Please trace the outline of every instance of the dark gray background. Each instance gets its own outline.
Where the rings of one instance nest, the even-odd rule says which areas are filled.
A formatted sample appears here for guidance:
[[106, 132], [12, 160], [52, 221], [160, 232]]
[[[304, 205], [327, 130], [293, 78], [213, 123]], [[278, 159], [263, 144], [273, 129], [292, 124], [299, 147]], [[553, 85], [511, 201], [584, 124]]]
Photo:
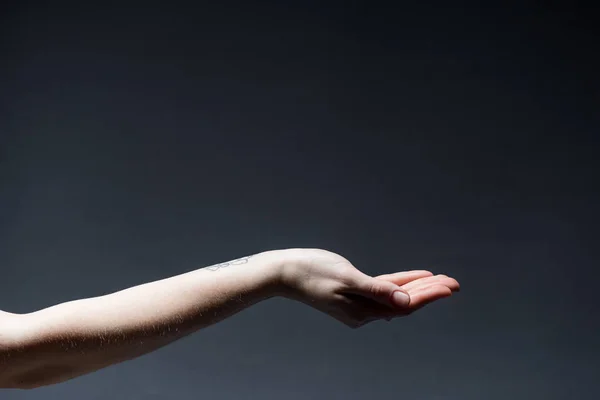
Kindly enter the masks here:
[[190, 6], [116, 3], [36, 4], [25, 2], [2, 3], [0, 82], [0, 308], [12, 312], [29, 312], [72, 299], [96, 296], [264, 250], [292, 247], [317, 247], [339, 252], [368, 274], [424, 268], [456, 277], [463, 284], [461, 293], [405, 319], [373, 323], [355, 331], [305, 305], [277, 298], [259, 304], [229, 319], [143, 357], [62, 384], [30, 391], [4, 390], [1, 399], [197, 399], [542, 399], [593, 398], [600, 396], [597, 285], [599, 203], [597, 151], [599, 126], [598, 39], [590, 9], [507, 7], [392, 6], [370, 2], [248, 2]]

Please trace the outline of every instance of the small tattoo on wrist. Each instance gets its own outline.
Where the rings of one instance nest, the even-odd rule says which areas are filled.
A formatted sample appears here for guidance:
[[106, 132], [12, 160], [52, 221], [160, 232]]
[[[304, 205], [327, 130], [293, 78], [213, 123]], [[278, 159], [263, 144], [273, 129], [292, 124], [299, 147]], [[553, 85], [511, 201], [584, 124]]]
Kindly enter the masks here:
[[247, 256], [233, 260], [217, 264], [202, 268], [203, 269], [214, 271], [231, 266], [236, 265], [244, 264], [248, 263], [248, 260], [254, 255], [249, 255], [251, 256]]

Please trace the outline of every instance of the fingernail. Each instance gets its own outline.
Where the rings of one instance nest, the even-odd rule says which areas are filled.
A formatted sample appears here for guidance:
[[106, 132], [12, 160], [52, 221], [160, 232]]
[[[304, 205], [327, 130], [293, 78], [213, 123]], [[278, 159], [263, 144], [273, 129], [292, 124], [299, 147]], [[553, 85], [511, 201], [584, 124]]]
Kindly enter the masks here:
[[410, 297], [406, 293], [399, 291], [394, 291], [392, 297], [393, 301], [396, 306], [400, 307], [404, 307], [408, 305], [410, 301]]

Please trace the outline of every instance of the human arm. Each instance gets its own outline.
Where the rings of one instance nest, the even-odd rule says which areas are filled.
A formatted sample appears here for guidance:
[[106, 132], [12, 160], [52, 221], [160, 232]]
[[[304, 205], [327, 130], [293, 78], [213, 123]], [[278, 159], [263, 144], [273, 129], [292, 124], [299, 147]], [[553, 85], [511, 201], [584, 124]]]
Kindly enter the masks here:
[[[330, 315], [349, 326], [357, 327], [374, 320], [408, 314], [427, 302], [449, 295], [457, 284], [450, 278], [433, 277], [426, 270], [380, 276], [378, 280], [363, 274], [342, 257], [334, 253], [317, 249], [287, 249], [265, 252], [153, 282], [133, 287], [107, 295], [63, 303], [27, 314], [13, 315], [10, 332], [0, 346], [0, 387], [13, 388], [31, 388], [58, 383], [146, 354], [236, 313], [256, 303], [274, 296], [281, 296], [303, 302]], [[410, 302], [396, 307], [391, 300], [392, 292], [402, 289], [400, 285], [415, 284]], [[429, 282], [429, 290], [422, 285], [428, 280], [439, 279]], [[422, 280], [421, 286], [414, 283]]]
[[249, 306], [274, 295], [277, 289], [278, 270], [281, 260], [270, 252], [265, 252], [129, 288], [111, 294], [66, 302], [27, 314], [17, 315], [13, 319], [10, 344], [6, 346], [0, 359], [0, 387], [31, 388], [58, 383], [153, 351], [200, 329], [232, 315]]

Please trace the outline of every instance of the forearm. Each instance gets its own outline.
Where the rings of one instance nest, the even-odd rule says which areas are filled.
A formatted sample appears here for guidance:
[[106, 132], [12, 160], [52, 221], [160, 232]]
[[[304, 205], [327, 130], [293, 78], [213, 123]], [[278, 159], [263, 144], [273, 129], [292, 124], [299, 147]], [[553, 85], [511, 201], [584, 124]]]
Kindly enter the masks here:
[[224, 319], [260, 301], [276, 295], [281, 288], [279, 279], [282, 266], [282, 251], [272, 251], [200, 269], [165, 279], [137, 286], [104, 296], [72, 301], [23, 315], [17, 345], [5, 359], [4, 367], [13, 373], [17, 387], [35, 387], [59, 382], [94, 371], [113, 364], [137, 357], [166, 345], [195, 331]]

